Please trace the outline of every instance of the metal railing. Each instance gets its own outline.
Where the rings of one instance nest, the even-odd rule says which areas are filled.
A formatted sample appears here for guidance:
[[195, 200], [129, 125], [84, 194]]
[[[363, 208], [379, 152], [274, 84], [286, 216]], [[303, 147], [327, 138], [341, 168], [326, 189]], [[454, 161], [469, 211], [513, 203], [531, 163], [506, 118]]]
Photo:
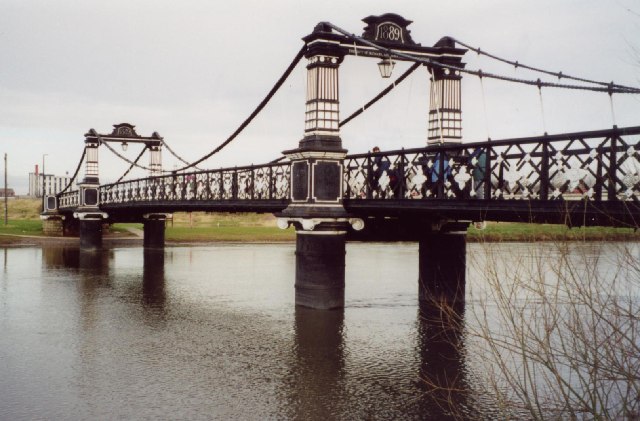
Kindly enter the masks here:
[[126, 181], [115, 184], [104, 185], [100, 187], [100, 204], [126, 203], [157, 202], [257, 200], [287, 200], [290, 196], [290, 163], [281, 163], [214, 170], [184, 173]]
[[58, 208], [75, 208], [80, 206], [80, 194], [79, 190], [73, 190], [75, 191], [70, 191], [62, 193], [63, 194], [58, 195]]
[[596, 201], [617, 200], [639, 201], [640, 197], [640, 126], [622, 129], [614, 128], [607, 130], [445, 146], [441, 146], [346, 156], [344, 178], [346, 199], [371, 199], [418, 200], [441, 199], [526, 200], [573, 200], [580, 199]]
[[[614, 128], [607, 130], [463, 144], [350, 155], [344, 159], [344, 198], [351, 200], [536, 200], [640, 201], [640, 127]], [[290, 162], [175, 174], [127, 181], [100, 186], [100, 204], [142, 203], [146, 202], [237, 201], [289, 200], [291, 192]], [[80, 205], [79, 191], [61, 194], [59, 208], [73, 208]]]

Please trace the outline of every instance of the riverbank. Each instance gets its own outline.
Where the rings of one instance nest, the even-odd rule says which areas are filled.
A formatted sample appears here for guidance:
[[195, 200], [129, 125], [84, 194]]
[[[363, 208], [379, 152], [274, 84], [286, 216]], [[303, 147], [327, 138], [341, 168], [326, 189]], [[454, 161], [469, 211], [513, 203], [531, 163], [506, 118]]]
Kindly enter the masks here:
[[[268, 214], [236, 213], [195, 213], [175, 213], [173, 219], [167, 221], [166, 240], [168, 244], [219, 242], [295, 242], [295, 231], [291, 228], [284, 230], [277, 228], [274, 215]], [[570, 228], [562, 225], [515, 223], [493, 223], [489, 222], [483, 230], [472, 226], [468, 229], [468, 242], [524, 242], [547, 241], [640, 241], [640, 231], [629, 228], [592, 227]], [[42, 223], [39, 218], [40, 202], [36, 199], [17, 199], [10, 202], [9, 210], [9, 221], [8, 225], [0, 224], [0, 245], [17, 245], [49, 243], [73, 244], [79, 240], [75, 238], [45, 237], [42, 232]], [[105, 241], [111, 244], [130, 244], [141, 240], [140, 235], [142, 224], [114, 224], [104, 236]]]
[[[587, 227], [583, 228], [570, 228], [559, 225], [512, 223], [487, 223], [486, 228], [481, 230], [471, 226], [468, 231], [467, 242], [527, 242], [550, 241], [640, 241], [640, 231], [624, 228]], [[178, 226], [174, 224], [173, 228], [169, 223], [166, 229], [166, 244], [223, 242], [262, 243], [295, 242], [295, 233], [293, 229], [282, 230], [274, 226]], [[24, 245], [48, 243], [73, 244], [78, 242], [78, 237], [47, 237], [42, 235], [41, 224], [38, 230], [39, 221], [17, 221], [7, 226], [0, 226], [0, 245]], [[143, 224], [114, 224], [104, 236], [104, 241], [112, 245], [134, 244], [143, 241], [141, 237], [129, 231], [131, 229], [141, 231]]]

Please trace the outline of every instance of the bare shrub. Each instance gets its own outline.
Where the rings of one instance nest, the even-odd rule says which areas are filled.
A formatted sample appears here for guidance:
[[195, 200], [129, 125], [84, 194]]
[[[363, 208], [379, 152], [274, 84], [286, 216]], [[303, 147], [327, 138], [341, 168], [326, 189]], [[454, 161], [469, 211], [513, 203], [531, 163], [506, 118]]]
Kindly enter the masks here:
[[476, 396], [491, 397], [490, 411], [505, 419], [525, 417], [535, 419], [640, 419], [640, 246], [636, 243], [599, 244], [558, 242], [522, 246], [484, 243], [468, 251], [469, 272], [467, 300], [463, 330], [467, 352], [466, 363], [472, 380], [469, 384]]

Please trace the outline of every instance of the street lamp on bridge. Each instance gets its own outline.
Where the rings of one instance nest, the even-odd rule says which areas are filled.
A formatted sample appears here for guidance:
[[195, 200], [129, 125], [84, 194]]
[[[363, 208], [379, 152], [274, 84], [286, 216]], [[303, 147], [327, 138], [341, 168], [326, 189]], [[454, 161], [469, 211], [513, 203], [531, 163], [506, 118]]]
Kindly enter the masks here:
[[395, 63], [396, 62], [390, 59], [392, 58], [386, 57], [388, 58], [384, 58], [379, 62], [378, 63], [378, 67], [382, 78], [388, 78], [391, 76]]

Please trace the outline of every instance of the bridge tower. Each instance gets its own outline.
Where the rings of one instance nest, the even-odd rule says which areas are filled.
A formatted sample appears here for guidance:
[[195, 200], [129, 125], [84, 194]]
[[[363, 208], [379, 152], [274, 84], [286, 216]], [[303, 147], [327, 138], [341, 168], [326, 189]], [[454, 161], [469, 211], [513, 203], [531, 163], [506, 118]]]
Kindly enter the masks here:
[[[100, 210], [99, 195], [99, 171], [98, 148], [102, 144], [110, 148], [109, 143], [119, 143], [125, 151], [129, 144], [143, 144], [145, 148], [149, 150], [149, 176], [161, 176], [162, 168], [161, 151], [163, 138], [155, 131], [150, 137], [141, 136], [136, 133], [135, 126], [128, 123], [115, 124], [111, 134], [100, 134], [92, 128], [85, 135], [85, 176], [82, 182], [78, 183], [79, 191], [79, 205], [73, 216], [79, 220], [80, 249], [96, 249], [102, 246], [102, 224], [109, 216]], [[145, 247], [159, 248], [164, 246], [164, 225], [167, 214], [161, 213], [143, 214], [144, 238]]]
[[[461, 57], [466, 50], [456, 49], [450, 39], [444, 38], [433, 47], [424, 47], [414, 42], [407, 27], [412, 22], [394, 14], [385, 14], [381, 16], [369, 16], [363, 20], [366, 24], [362, 38], [353, 38], [329, 23], [319, 23], [311, 34], [303, 38], [307, 46], [307, 80], [304, 135], [297, 148], [283, 152], [291, 162], [291, 203], [279, 216], [279, 225], [284, 228], [293, 223], [296, 230], [296, 305], [325, 309], [344, 306], [346, 236], [349, 232], [364, 228], [364, 222], [348, 214], [343, 205], [343, 161], [347, 151], [343, 147], [339, 129], [339, 68], [346, 55], [381, 58], [380, 68], [393, 69], [393, 59], [404, 60], [408, 54], [438, 63], [462, 67]], [[430, 144], [459, 142], [461, 138], [460, 100], [460, 74], [436, 66], [427, 65], [432, 76], [432, 90], [428, 138]], [[428, 232], [429, 247], [425, 247], [424, 258], [431, 261], [433, 239], [443, 239]], [[443, 272], [424, 269], [425, 278]]]
[[307, 59], [307, 81], [304, 136], [296, 149], [283, 152], [291, 162], [291, 204], [280, 214], [279, 224], [286, 227], [291, 223], [296, 227], [296, 304], [308, 307], [326, 309], [344, 306], [345, 238], [350, 221], [342, 203], [343, 191], [343, 160], [347, 152], [343, 147], [339, 132], [339, 67], [345, 56], [343, 49], [327, 41], [332, 36], [330, 28], [321, 23], [317, 25], [312, 34], [304, 38], [309, 47], [305, 55]]
[[99, 249], [102, 245], [102, 223], [109, 216], [100, 210], [99, 205], [99, 177], [98, 150], [100, 143], [99, 138], [95, 130], [91, 129], [85, 136], [85, 175], [82, 181], [78, 183], [79, 193], [79, 205], [73, 216], [79, 220], [79, 226], [80, 248], [84, 250]]
[[[428, 132], [427, 141], [429, 145], [461, 143], [462, 137], [461, 98], [461, 75], [459, 70], [433, 66], [429, 66], [430, 76], [430, 95], [428, 119]], [[440, 58], [438, 62], [456, 67], [465, 67], [458, 56], [446, 56]], [[435, 47], [443, 49], [455, 49], [455, 42], [449, 37], [445, 37], [436, 42]]]

